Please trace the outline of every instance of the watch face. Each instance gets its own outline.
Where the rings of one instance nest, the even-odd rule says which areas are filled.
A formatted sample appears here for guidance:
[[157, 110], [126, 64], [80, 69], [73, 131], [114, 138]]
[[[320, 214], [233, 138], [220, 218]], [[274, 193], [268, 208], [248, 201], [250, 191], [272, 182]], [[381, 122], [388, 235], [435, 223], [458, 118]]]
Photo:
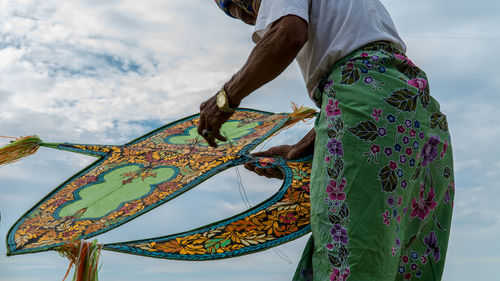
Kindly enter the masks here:
[[218, 107], [221, 108], [225, 106], [226, 102], [226, 98], [224, 94], [223, 93], [219, 93], [217, 96], [216, 101]]

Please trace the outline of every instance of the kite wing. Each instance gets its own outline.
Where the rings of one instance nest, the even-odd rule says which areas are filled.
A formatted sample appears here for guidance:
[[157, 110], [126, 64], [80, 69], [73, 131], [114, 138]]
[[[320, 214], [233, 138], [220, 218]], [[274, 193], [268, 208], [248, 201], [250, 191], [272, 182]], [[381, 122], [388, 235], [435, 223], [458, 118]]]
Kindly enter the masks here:
[[213, 260], [234, 257], [259, 251], [288, 242], [305, 234], [310, 231], [309, 218], [310, 213], [309, 186], [311, 163], [307, 158], [301, 161], [287, 162], [281, 159], [264, 158], [256, 161], [259, 167], [273, 165], [281, 169], [284, 175], [284, 181], [282, 186], [276, 194], [267, 200], [247, 211], [228, 219], [186, 232], [157, 238], [128, 242], [103, 245], [103, 249], [158, 258], [181, 260]]
[[164, 126], [129, 143], [120, 146], [106, 145], [52, 144], [45, 143], [40, 145], [95, 156], [98, 160], [60, 185], [20, 218], [10, 230], [7, 237], [8, 255], [45, 251], [54, 249], [70, 241], [89, 238], [113, 229], [145, 213], [187, 191], [220, 171], [247, 161], [247, 153], [265, 139], [294, 122], [314, 114], [313, 110], [300, 110], [291, 114], [276, 114], [248, 109], [239, 109], [222, 128], [222, 132], [229, 139], [216, 149], [209, 147], [196, 131], [200, 115], [194, 115]]

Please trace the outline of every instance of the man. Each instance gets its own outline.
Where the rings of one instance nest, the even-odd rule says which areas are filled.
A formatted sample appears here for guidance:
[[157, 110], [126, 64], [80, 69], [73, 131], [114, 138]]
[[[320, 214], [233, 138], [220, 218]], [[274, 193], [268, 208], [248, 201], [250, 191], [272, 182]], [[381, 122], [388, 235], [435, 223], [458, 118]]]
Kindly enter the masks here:
[[[451, 146], [446, 118], [440, 111], [438, 102], [431, 97], [426, 76], [405, 54], [406, 47], [386, 10], [378, 0], [216, 0], [217, 4], [230, 16], [255, 26], [253, 40], [257, 43], [242, 69], [229, 80], [215, 96], [202, 103], [198, 131], [211, 146], [216, 146], [215, 140], [226, 140], [220, 134], [220, 128], [245, 97], [280, 74], [294, 59], [298, 61], [310, 96], [321, 110], [314, 127], [298, 144], [278, 146], [254, 155], [294, 159], [313, 153], [314, 157], [311, 178], [311, 224], [312, 234], [293, 280], [440, 280], [442, 276], [451, 220], [454, 185]], [[247, 164], [248, 169], [266, 177], [281, 177], [279, 170], [263, 169]]]

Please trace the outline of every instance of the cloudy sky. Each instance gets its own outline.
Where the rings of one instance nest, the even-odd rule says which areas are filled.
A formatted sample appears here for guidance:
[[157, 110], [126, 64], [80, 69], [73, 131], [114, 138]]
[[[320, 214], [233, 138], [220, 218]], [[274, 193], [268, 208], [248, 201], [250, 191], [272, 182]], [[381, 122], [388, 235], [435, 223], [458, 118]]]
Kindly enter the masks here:
[[[224, 16], [211, 0], [142, 0], [68, 0], [64, 1], [0, 0], [0, 135], [15, 136], [37, 134], [46, 142], [122, 144], [169, 122], [197, 112], [200, 102], [214, 94], [244, 62], [253, 45], [250, 39], [251, 28]], [[443, 281], [497, 280], [496, 266], [500, 263], [500, 211], [498, 207], [500, 171], [500, 118], [497, 112], [500, 105], [500, 79], [498, 75], [500, 42], [498, 4], [491, 0], [464, 1], [460, 0], [383, 0], [408, 46], [408, 56], [428, 74], [433, 95], [441, 102], [443, 112], [447, 114], [453, 138], [457, 190], [452, 232]], [[213, 262], [184, 262], [160, 260], [104, 251], [100, 280], [232, 280], [239, 275], [241, 280], [282, 281], [291, 279], [307, 236], [273, 250], [239, 258]], [[235, 171], [231, 169], [213, 178], [179, 198], [117, 229], [97, 237], [103, 243], [133, 240], [164, 235], [191, 229], [241, 212], [246, 208], [239, 194]], [[60, 183], [92, 162], [94, 158], [42, 148], [36, 155], [10, 166], [0, 168], [0, 239], [4, 239], [9, 228], [20, 216]], [[69, 263], [53, 252], [7, 257], [4, 243], [0, 243], [0, 280], [61, 280]], [[290, 111], [290, 101], [312, 107], [297, 67], [294, 63], [284, 74], [243, 101], [242, 106], [276, 112]], [[251, 202], [255, 204], [272, 195], [280, 187], [280, 181], [261, 179], [239, 168]], [[294, 142], [308, 130], [308, 125], [301, 125], [275, 139], [274, 143]]]

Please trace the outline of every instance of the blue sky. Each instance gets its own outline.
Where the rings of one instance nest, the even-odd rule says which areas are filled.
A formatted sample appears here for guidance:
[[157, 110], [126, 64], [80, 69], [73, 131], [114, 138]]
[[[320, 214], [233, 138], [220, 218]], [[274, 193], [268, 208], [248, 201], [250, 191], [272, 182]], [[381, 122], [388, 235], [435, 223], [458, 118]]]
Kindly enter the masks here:
[[[197, 112], [200, 102], [214, 94], [245, 61], [253, 45], [250, 39], [251, 28], [224, 16], [211, 0], [148, 0], [140, 1], [118, 0], [14, 1], [0, 0], [0, 135], [16, 136], [37, 134], [47, 142], [122, 144], [166, 123]], [[457, 188], [454, 217], [444, 281], [497, 280], [496, 265], [500, 264], [500, 212], [498, 208], [500, 169], [500, 118], [497, 112], [500, 105], [500, 79], [498, 75], [500, 36], [499, 4], [490, 0], [463, 1], [451, 0], [434, 1], [383, 0], [408, 46], [408, 56], [428, 74], [432, 93], [441, 103], [442, 111], [447, 114], [453, 139]], [[288, 258], [282, 260], [274, 250], [217, 262], [186, 262], [159, 260], [103, 251], [102, 280], [233, 280], [236, 275], [241, 280], [290, 280], [307, 237], [278, 247]], [[97, 237], [102, 242], [117, 242], [160, 236], [190, 229], [233, 215], [246, 209], [239, 194], [234, 170], [227, 170], [182, 196], [119, 228]], [[20, 216], [60, 183], [92, 162], [94, 158], [42, 148], [36, 155], [12, 165], [0, 168], [0, 209], [2, 216], [0, 236], [3, 240], [9, 228]], [[61, 280], [69, 263], [54, 252], [7, 257], [4, 243], [0, 243], [0, 281]], [[312, 107], [295, 62], [284, 74], [243, 101], [242, 106], [276, 112], [290, 111], [290, 101]], [[280, 186], [280, 181], [259, 178], [240, 168], [250, 201], [255, 204], [271, 196]], [[308, 125], [301, 125], [277, 137], [272, 143], [296, 142], [308, 129]]]

